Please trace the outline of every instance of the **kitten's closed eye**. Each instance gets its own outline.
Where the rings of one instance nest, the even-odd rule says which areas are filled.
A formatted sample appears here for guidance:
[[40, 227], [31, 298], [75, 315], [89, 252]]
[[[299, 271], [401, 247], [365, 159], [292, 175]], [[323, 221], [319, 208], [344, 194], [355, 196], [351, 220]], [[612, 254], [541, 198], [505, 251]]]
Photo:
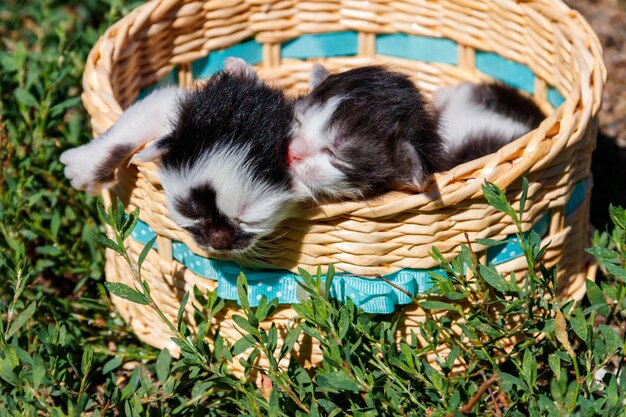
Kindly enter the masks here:
[[333, 151], [330, 147], [325, 147], [321, 149], [322, 152], [334, 157], [335, 157], [335, 153]]
[[341, 152], [340, 151], [337, 146], [333, 146], [331, 147], [324, 147], [321, 151], [334, 161], [336, 163], [344, 164], [345, 165], [349, 164], [349, 160], [348, 162], [345, 157], [343, 157]]

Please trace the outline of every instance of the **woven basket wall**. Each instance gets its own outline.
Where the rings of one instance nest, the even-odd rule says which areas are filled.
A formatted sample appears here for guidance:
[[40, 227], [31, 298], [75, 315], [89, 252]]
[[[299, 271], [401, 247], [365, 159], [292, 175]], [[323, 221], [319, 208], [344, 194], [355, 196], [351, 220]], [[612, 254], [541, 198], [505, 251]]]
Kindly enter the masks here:
[[[508, 196], [517, 203], [523, 175], [531, 181], [524, 227], [536, 230], [551, 247], [546, 255], [548, 265], [559, 263], [558, 277], [561, 297], [582, 297], [585, 278], [594, 276], [594, 266], [582, 249], [588, 244], [591, 153], [595, 144], [598, 111], [605, 74], [598, 40], [582, 17], [557, 0], [520, 1], [414, 0], [331, 0], [319, 1], [229, 0], [196, 1], [154, 0], [138, 8], [108, 30], [92, 50], [85, 70], [83, 102], [91, 116], [95, 136], [103, 133], [130, 104], [156, 86], [174, 82], [187, 87], [217, 71], [226, 56], [238, 56], [257, 66], [261, 76], [293, 93], [305, 90], [312, 62], [324, 62], [332, 72], [373, 63], [385, 63], [410, 74], [424, 92], [463, 81], [497, 79], [530, 94], [549, 116], [540, 127], [493, 154], [435, 176], [434, 194], [391, 193], [375, 200], [304, 208], [300, 217], [288, 221], [275, 237], [263, 243], [263, 253], [271, 254], [260, 262], [276, 270], [262, 271], [246, 266], [252, 301], [264, 294], [280, 298], [281, 306], [271, 319], [283, 331], [296, 314], [287, 303], [292, 299], [297, 267], [312, 271], [333, 263], [338, 270], [354, 276], [337, 279], [336, 298], [352, 297], [365, 311], [388, 312], [409, 301], [370, 276], [378, 273], [416, 294], [428, 285], [427, 271], [436, 265], [427, 253], [436, 245], [448, 260], [454, 258], [466, 238], [505, 239], [516, 230], [508, 219], [485, 203], [480, 186], [487, 179], [506, 189]], [[144, 275], [162, 309], [175, 318], [181, 297], [196, 286], [203, 290], [217, 288], [221, 297], [233, 299], [232, 283], [240, 269], [230, 261], [210, 260], [169, 217], [154, 164], [138, 164], [117, 170], [118, 184], [104, 200], [119, 196], [129, 211], [140, 207], [142, 222], [128, 242], [135, 257], [151, 235], [157, 234], [157, 243], [144, 264]], [[141, 339], [155, 347], [177, 350], [157, 316], [146, 308], [114, 297], [114, 303]], [[473, 243], [473, 249], [485, 260], [498, 265], [499, 270], [523, 276], [526, 265], [517, 245], [507, 244], [491, 249]], [[106, 279], [132, 283], [132, 274], [119, 256], [107, 251]], [[238, 311], [233, 301], [215, 323], [225, 338], [235, 341], [241, 336], [228, 316]], [[293, 353], [305, 363], [317, 364], [322, 358], [310, 340], [302, 340]], [[425, 314], [413, 305], [403, 308], [405, 320], [398, 336], [405, 336]]]

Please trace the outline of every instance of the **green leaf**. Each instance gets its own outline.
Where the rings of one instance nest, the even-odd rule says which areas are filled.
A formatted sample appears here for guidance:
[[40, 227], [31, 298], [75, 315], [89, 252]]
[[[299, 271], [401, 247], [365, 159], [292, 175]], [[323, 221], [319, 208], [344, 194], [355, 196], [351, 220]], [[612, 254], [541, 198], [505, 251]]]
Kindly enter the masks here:
[[615, 259], [619, 258], [619, 253], [610, 249], [601, 247], [593, 247], [591, 248], [586, 248], [585, 251], [590, 254], [598, 258], [608, 260]]
[[327, 272], [325, 282], [325, 295], [328, 300], [330, 297], [330, 291], [332, 287], [332, 282], [334, 278], [335, 273], [335, 269], [333, 264], [329, 264]]
[[300, 327], [304, 333], [319, 341], [324, 341], [326, 340], [315, 328], [304, 323], [300, 323]]
[[609, 326], [604, 324], [599, 324], [598, 328], [603, 335], [606, 347], [608, 352], [612, 354], [616, 352], [618, 348], [623, 344], [618, 334], [614, 329]]
[[114, 295], [127, 300], [134, 302], [138, 304], [147, 305], [149, 304], [149, 300], [141, 293], [125, 284], [116, 282], [105, 282], [105, 287]]
[[607, 262], [604, 266], [609, 273], [614, 277], [618, 279], [623, 282], [626, 282], [626, 271], [624, 268], [614, 264], [608, 263]]
[[159, 354], [156, 361], [156, 372], [158, 380], [163, 384], [167, 379], [169, 373], [171, 361], [172, 360], [171, 355], [168, 349], [163, 349]]
[[430, 254], [431, 257], [440, 264], [447, 264], [447, 263], [444, 258], [442, 253], [437, 247], [433, 246], [431, 249]]
[[50, 112], [52, 116], [56, 116], [59, 115], [69, 108], [78, 105], [80, 102], [80, 97], [71, 97], [51, 107]]
[[291, 352], [300, 335], [302, 331], [298, 324], [295, 328], [291, 329], [285, 337], [283, 342], [283, 346], [281, 348], [279, 358], [280, 359], [284, 358], [287, 354]]
[[248, 296], [248, 287], [246, 278], [244, 274], [240, 273], [237, 279], [237, 290], [239, 301], [239, 303], [244, 311], [248, 311], [250, 309], [249, 305]]
[[235, 323], [242, 329], [249, 333], [250, 334], [255, 335], [258, 333], [258, 329], [250, 324], [245, 318], [239, 315], [233, 315], [232, 318]]
[[419, 306], [424, 309], [429, 310], [441, 310], [454, 311], [458, 311], [458, 307], [455, 305], [450, 304], [445, 302], [437, 301], [425, 301], [420, 303], [419, 302]]
[[550, 354], [548, 358], [548, 362], [550, 367], [554, 374], [554, 375], [558, 376], [560, 374], [561, 370], [560, 358], [555, 354]]
[[177, 321], [176, 321], [179, 331], [183, 322], [183, 317], [188, 300], [190, 295], [189, 292], [186, 292], [181, 301], [181, 303], [178, 310], [177, 317]]
[[517, 216], [515, 212], [509, 203], [506, 196], [502, 190], [494, 184], [485, 180], [485, 184], [482, 185], [483, 194], [490, 205], [497, 210], [502, 212], [517, 220]]
[[586, 279], [586, 293], [589, 300], [592, 306], [599, 307], [598, 311], [601, 315], [605, 316], [609, 313], [609, 308], [607, 305], [606, 300], [600, 288], [592, 281]]
[[537, 375], [537, 363], [535, 358], [529, 349], [526, 349], [524, 353], [522, 368], [522, 374], [530, 389], [534, 391]]
[[252, 347], [255, 343], [254, 337], [248, 334], [244, 336], [235, 342], [232, 348], [232, 354], [235, 356], [239, 355], [243, 353]]
[[467, 298], [468, 294], [467, 294], [456, 292], [452, 291], [454, 292], [447, 292], [444, 294], [446, 298], [447, 298], [454, 301], [461, 300]]
[[111, 219], [104, 208], [100, 199], [98, 199], [97, 202], [97, 211], [101, 218], [107, 225], [112, 226], [113, 224]]
[[32, 374], [33, 388], [37, 389], [44, 381], [46, 373], [46, 365], [43, 360], [41, 356], [36, 353], [33, 357], [32, 370]]
[[115, 227], [116, 230], [121, 231], [122, 227], [122, 222], [124, 218], [125, 210], [124, 204], [122, 202], [119, 198], [116, 198], [116, 205], [111, 207], [112, 211], [112, 218], [114, 219]]
[[123, 361], [122, 357], [118, 356], [119, 357], [115, 357], [108, 361], [104, 364], [102, 370], [102, 374], [105, 375], [116, 369], [121, 365]]
[[268, 303], [267, 298], [264, 294], [259, 301], [259, 302], [254, 315], [258, 322], [264, 321], [267, 317], [271, 308], [275, 307], [277, 304], [277, 299], [275, 298]]
[[93, 348], [90, 346], [86, 346], [82, 356], [81, 363], [81, 371], [83, 376], [87, 375], [89, 372], [91, 368], [94, 354]]
[[139, 270], [141, 270], [141, 268], [145, 259], [153, 247], [155, 240], [156, 242], [157, 236], [155, 236], [149, 240], [143, 248], [138, 258], [137, 262]]
[[54, 246], [48, 245], [50, 246], [40, 246], [36, 248], [36, 252], [39, 254], [51, 257], [55, 257], [60, 255], [61, 254], [61, 250]]
[[310, 415], [309, 413], [308, 417], [320, 417], [320, 415], [317, 404], [314, 401], [311, 405], [310, 410]]
[[315, 281], [311, 275], [305, 270], [301, 268], [298, 268], [298, 273], [302, 280], [302, 281], [298, 280], [298, 285], [308, 293], [314, 296], [316, 295], [316, 286]]
[[27, 107], [31, 107], [36, 109], [39, 108], [39, 103], [37, 99], [29, 92], [21, 87], [17, 87], [14, 91], [14, 94], [18, 102], [26, 106]]
[[276, 349], [278, 340], [278, 333], [277, 328], [275, 323], [272, 323], [268, 332], [267, 341], [267, 349], [272, 357], [273, 357], [275, 349]]
[[460, 348], [456, 345], [450, 352], [450, 353], [447, 358], [445, 364], [446, 364], [446, 368], [451, 370], [453, 367], [456, 360], [460, 353]]
[[517, 243], [516, 241], [511, 239], [507, 240], [503, 240], [485, 239], [476, 239], [476, 242], [484, 246], [490, 247], [502, 245], [509, 242], [513, 243]]
[[432, 382], [435, 389], [439, 391], [443, 388], [443, 379], [441, 374], [434, 367], [430, 366], [427, 362], [423, 360], [422, 363], [424, 367], [424, 370], [428, 379]]
[[50, 232], [53, 237], [56, 238], [58, 234], [60, 226], [60, 221], [61, 219], [59, 211], [54, 211], [54, 212], [51, 218], [50, 225]]
[[541, 245], [541, 237], [536, 231], [532, 230], [528, 233], [528, 235], [527, 242], [532, 251], [533, 257], [536, 260], [540, 259]]
[[609, 207], [609, 211], [610, 217], [613, 223], [622, 230], [626, 230], [626, 210], [618, 206], [613, 206], [612, 203]]
[[572, 360], [570, 356], [563, 351], [561, 350], [559, 350], [554, 353], [561, 359], [561, 360], [567, 363], [572, 363]]
[[606, 357], [607, 351], [605, 343], [599, 338], [597, 337], [595, 338], [594, 339], [594, 344], [593, 351], [594, 359], [596, 363], [605, 359]]
[[16, 386], [20, 386], [22, 383], [19, 377], [7, 366], [6, 367], [4, 363], [0, 362], [0, 376], [3, 380], [11, 385]]
[[509, 284], [497, 271], [494, 266], [488, 267], [490, 266], [479, 265], [479, 270], [482, 277], [489, 285], [501, 292], [507, 292], [509, 288]]
[[338, 334], [340, 339], [344, 339], [347, 334], [350, 327], [350, 313], [345, 305], [343, 306], [339, 313]]
[[123, 240], [127, 239], [133, 231], [139, 220], [139, 209], [136, 209], [127, 216], [122, 227], [122, 236]]
[[525, 204], [527, 199], [529, 185], [528, 180], [526, 177], [522, 177], [522, 194], [520, 199], [519, 210], [520, 219], [522, 219], [525, 208]]
[[606, 396], [607, 401], [614, 407], [618, 404], [620, 400], [624, 401], [623, 400], [623, 394], [621, 399], [618, 393], [617, 376], [615, 375], [610, 375], [609, 383], [607, 387]]
[[119, 254], [123, 254], [123, 249], [119, 247], [119, 245], [115, 242], [104, 235], [102, 234], [96, 234], [94, 238], [95, 242], [99, 244], [113, 250]]
[[588, 333], [588, 328], [587, 323], [584, 317], [579, 315], [572, 315], [569, 320], [572, 328], [576, 334], [582, 341], [586, 342]]
[[28, 320], [32, 317], [36, 310], [36, 303], [37, 302], [33, 301], [22, 311], [18, 314], [12, 322], [6, 335], [6, 339], [10, 338], [20, 330]]
[[270, 417], [272, 414], [276, 415], [280, 409], [279, 400], [279, 390], [274, 386], [273, 386], [270, 392], [269, 403]]
[[342, 391], [360, 392], [360, 388], [358, 384], [354, 381], [346, 374], [342, 372], [335, 372], [322, 375], [318, 375], [316, 379], [320, 388], [327, 388]]

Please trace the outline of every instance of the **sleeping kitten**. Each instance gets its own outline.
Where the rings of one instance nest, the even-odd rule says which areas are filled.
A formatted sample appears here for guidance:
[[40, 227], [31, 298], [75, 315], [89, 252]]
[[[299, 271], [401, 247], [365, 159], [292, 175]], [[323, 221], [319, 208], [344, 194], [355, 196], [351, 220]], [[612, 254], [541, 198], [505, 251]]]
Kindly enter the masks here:
[[331, 75], [320, 65], [316, 65], [311, 76], [312, 91], [307, 95], [299, 98], [295, 105], [295, 117], [292, 142], [289, 147], [289, 167], [293, 178], [295, 191], [298, 195], [321, 199], [350, 199], [371, 197], [398, 188], [424, 189], [429, 175], [447, 165], [442, 141], [438, 133], [438, 122], [420, 92], [406, 75], [377, 66], [360, 67], [338, 74]]
[[434, 92], [433, 99], [435, 105], [441, 113], [440, 135], [444, 139], [449, 157], [450, 168], [495, 152], [504, 145], [524, 135], [539, 126], [545, 116], [538, 106], [531, 100], [513, 88], [499, 83], [463, 83], [458, 85], [439, 89]]
[[[253, 246], [260, 238], [273, 232], [281, 221], [290, 214], [294, 201], [286, 162], [293, 110], [281, 91], [268, 86], [259, 79], [253, 69], [240, 59], [231, 58], [225, 62], [225, 71], [212, 76], [203, 87], [194, 91], [171, 89], [156, 91], [127, 110], [109, 131], [91, 143], [64, 153], [61, 160], [66, 164], [66, 174], [74, 186], [92, 191], [108, 185], [115, 167], [125, 158], [150, 139], [160, 137], [135, 157], [143, 161], [156, 161], [172, 219], [189, 232], [199, 247], [209, 250], [239, 253]], [[96, 168], [89, 167], [89, 161], [95, 161]]]

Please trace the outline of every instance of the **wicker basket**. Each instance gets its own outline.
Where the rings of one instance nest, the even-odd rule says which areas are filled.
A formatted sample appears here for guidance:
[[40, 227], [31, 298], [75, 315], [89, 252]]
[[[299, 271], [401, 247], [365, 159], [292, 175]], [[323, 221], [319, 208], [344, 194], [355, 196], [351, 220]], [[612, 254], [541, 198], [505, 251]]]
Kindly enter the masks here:
[[[559, 263], [559, 286], [562, 297], [580, 297], [584, 292], [584, 279], [594, 275], [594, 265], [582, 250], [588, 242], [589, 225], [590, 165], [597, 132], [596, 116], [606, 75], [598, 40], [582, 17], [558, 0], [501, 0], [473, 1], [459, 0], [327, 1], [220, 0], [200, 1], [154, 0], [138, 8], [108, 30], [91, 51], [85, 70], [83, 102], [91, 116], [95, 136], [106, 131], [128, 105], [155, 86], [175, 82], [186, 87], [218, 70], [226, 56], [239, 56], [259, 67], [260, 76], [285, 88], [290, 93], [305, 90], [312, 62], [324, 62], [332, 72], [372, 63], [385, 63], [410, 74], [423, 91], [468, 80], [497, 79], [529, 93], [549, 116], [537, 129], [501, 149], [498, 153], [456, 167], [434, 177], [439, 196], [393, 192], [375, 200], [304, 208], [302, 216], [288, 221], [275, 237], [264, 243], [269, 255], [263, 262], [272, 270], [247, 269], [252, 301], [264, 294], [279, 298], [281, 306], [270, 319], [283, 331], [296, 314], [289, 304], [296, 297], [294, 272], [300, 267], [310, 271], [332, 264], [347, 275], [335, 280], [334, 297], [350, 297], [366, 311], [387, 312], [408, 301], [406, 296], [371, 276], [379, 273], [406, 290], [417, 293], [429, 285], [426, 272], [436, 264], [427, 253], [436, 245], [448, 260], [456, 256], [467, 233], [473, 243], [478, 238], [505, 239], [515, 230], [512, 223], [483, 200], [481, 186], [485, 178], [506, 189], [510, 199], [518, 199], [523, 175], [531, 181], [524, 227], [538, 231], [551, 246], [546, 255], [548, 265]], [[111, 194], [120, 197], [128, 209], [141, 208], [141, 223], [128, 244], [136, 257], [151, 234], [158, 238], [144, 265], [144, 275], [162, 309], [175, 318], [181, 297], [196, 286], [203, 290], [217, 288], [222, 298], [237, 299], [232, 287], [240, 267], [226, 260], [212, 260], [169, 218], [154, 164], [137, 164], [117, 171], [119, 182]], [[176, 351], [169, 332], [149, 309], [114, 297], [114, 303], [142, 341]], [[526, 264], [516, 244], [506, 244], [490, 249], [472, 243], [474, 251], [503, 271], [523, 276]], [[110, 281], [132, 282], [132, 275], [122, 259], [108, 250], [105, 274]], [[215, 322], [224, 337], [233, 341], [241, 337], [229, 316], [238, 310], [234, 301]], [[293, 353], [305, 363], [316, 364], [322, 359], [312, 340], [302, 340]], [[414, 306], [406, 306], [399, 337], [406, 335], [425, 314]]]

